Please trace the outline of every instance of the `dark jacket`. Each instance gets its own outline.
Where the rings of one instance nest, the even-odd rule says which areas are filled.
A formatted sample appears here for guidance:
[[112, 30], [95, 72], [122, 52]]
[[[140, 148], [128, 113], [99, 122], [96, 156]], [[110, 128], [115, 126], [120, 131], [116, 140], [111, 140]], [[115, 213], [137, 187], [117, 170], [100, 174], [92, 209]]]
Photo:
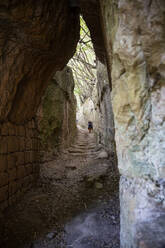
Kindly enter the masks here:
[[93, 123], [92, 122], [88, 122], [88, 128], [93, 128]]

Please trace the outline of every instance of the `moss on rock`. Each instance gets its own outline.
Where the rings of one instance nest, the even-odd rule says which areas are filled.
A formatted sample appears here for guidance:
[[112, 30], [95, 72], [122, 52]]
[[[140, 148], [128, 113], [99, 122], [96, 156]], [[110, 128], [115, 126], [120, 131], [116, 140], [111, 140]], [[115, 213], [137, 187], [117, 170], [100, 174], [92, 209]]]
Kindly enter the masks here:
[[62, 147], [68, 146], [71, 141], [74, 137], [76, 132], [76, 102], [73, 91], [74, 89], [74, 82], [72, 72], [69, 67], [65, 67], [63, 71], [57, 72], [50, 82], [42, 100], [42, 102], [38, 111], [38, 125], [40, 133], [41, 140], [44, 147], [49, 150], [59, 147], [64, 146]]

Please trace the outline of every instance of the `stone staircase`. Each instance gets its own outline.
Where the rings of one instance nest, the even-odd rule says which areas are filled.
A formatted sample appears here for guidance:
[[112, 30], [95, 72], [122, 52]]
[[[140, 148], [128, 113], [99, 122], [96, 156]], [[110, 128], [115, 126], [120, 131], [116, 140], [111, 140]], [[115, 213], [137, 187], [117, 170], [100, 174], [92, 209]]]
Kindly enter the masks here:
[[64, 151], [65, 154], [70, 156], [73, 157], [80, 157], [93, 158], [97, 157], [98, 153], [97, 148], [96, 137], [94, 133], [88, 133], [88, 131], [83, 129], [78, 128], [78, 133], [74, 144], [72, 144], [69, 148]]

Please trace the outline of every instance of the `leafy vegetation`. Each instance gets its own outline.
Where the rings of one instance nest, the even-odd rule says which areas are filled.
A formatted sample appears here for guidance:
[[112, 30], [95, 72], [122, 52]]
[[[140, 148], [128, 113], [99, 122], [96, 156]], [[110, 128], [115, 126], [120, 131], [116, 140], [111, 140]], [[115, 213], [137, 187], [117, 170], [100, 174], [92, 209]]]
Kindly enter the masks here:
[[80, 39], [78, 43], [76, 52], [73, 58], [70, 60], [69, 65], [72, 68], [75, 81], [75, 94], [79, 103], [80, 100], [80, 104], [84, 102], [86, 99], [92, 95], [91, 93], [95, 84], [96, 84], [96, 59], [94, 50], [93, 45], [91, 39], [90, 32], [84, 20], [81, 15], [80, 20], [80, 27], [81, 25], [80, 32]]

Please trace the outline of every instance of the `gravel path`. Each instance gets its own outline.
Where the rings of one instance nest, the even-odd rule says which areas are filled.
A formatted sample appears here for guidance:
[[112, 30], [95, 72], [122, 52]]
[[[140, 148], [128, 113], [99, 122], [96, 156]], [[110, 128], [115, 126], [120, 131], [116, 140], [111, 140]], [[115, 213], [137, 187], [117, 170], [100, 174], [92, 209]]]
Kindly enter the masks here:
[[119, 177], [114, 165], [113, 158], [103, 159], [98, 159], [101, 150], [97, 147], [94, 134], [89, 134], [83, 130], [79, 130], [76, 143], [62, 153], [51, 162], [43, 163], [41, 167], [41, 177], [37, 187], [26, 194], [23, 200], [13, 208], [7, 210], [0, 220], [0, 247], [7, 248], [92, 248], [119, 248], [119, 212], [118, 185]]

